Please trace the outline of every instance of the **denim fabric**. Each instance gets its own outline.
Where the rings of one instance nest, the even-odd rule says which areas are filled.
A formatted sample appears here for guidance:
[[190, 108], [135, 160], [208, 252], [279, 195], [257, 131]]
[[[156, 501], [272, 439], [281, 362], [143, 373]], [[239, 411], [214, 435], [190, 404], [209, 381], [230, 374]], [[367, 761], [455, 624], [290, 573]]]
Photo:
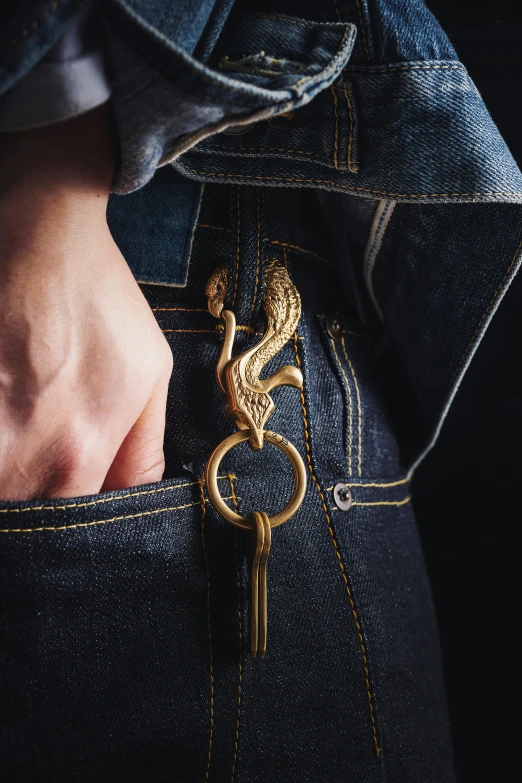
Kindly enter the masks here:
[[[433, 609], [410, 503], [409, 480], [418, 461], [434, 441], [473, 354], [520, 263], [522, 177], [466, 73], [430, 12], [419, 2], [345, 0], [326, 6], [288, 0], [273, 13], [270, 5], [209, 4], [186, 10], [195, 17], [175, 35], [178, 7], [116, 0], [104, 4], [122, 156], [114, 191], [125, 194], [151, 181], [134, 195], [111, 198], [109, 225], [140, 280], [169, 284], [143, 287], [175, 356], [167, 416], [165, 479], [160, 484], [69, 501], [24, 501], [0, 506], [0, 693], [5, 705], [0, 733], [0, 757], [8, 779], [197, 781], [356, 781], [360, 783], [450, 783], [454, 779]], [[215, 515], [206, 498], [202, 469], [214, 446], [235, 429], [226, 418], [213, 373], [223, 332], [207, 311], [204, 290], [209, 274], [222, 262], [231, 269], [226, 303], [237, 315], [236, 352], [254, 343], [263, 332], [264, 264], [274, 256], [286, 264], [302, 295], [304, 311], [295, 336], [267, 367], [267, 374], [288, 363], [302, 368], [305, 389], [277, 388], [270, 426], [295, 444], [309, 470], [306, 498], [297, 516], [274, 532], [269, 564], [269, 649], [264, 661], [248, 659], [248, 541]], [[292, 491], [292, 471], [282, 455], [268, 445], [258, 454], [243, 444], [224, 458], [219, 481], [223, 495], [242, 512], [279, 510]], [[413, 390], [411, 453], [404, 453], [405, 424], [392, 422], [383, 357], [391, 344], [398, 378]], [[337, 510], [332, 489], [339, 480], [350, 484], [355, 502], [348, 512]], [[327, 329], [334, 311], [341, 326], [333, 336]], [[181, 193], [195, 183], [190, 199]], [[199, 186], [205, 186], [198, 215]]]
[[[166, 426], [166, 478], [158, 484], [73, 500], [19, 502], [0, 505], [0, 692], [1, 696], [0, 755], [5, 780], [136, 781], [287, 781], [446, 782], [454, 781], [434, 616], [410, 502], [409, 487], [379, 387], [375, 347], [354, 309], [346, 306], [338, 339], [330, 337], [325, 317], [338, 303], [341, 277], [333, 251], [325, 241], [322, 220], [303, 224], [299, 240], [291, 216], [321, 213], [318, 194], [287, 192], [288, 215], [283, 216], [262, 188], [209, 185], [205, 188], [186, 287], [143, 286], [175, 357]], [[238, 315], [237, 351], [259, 340], [263, 328], [262, 303], [264, 263], [273, 256], [285, 260], [295, 281], [330, 281], [302, 293], [304, 309], [296, 334], [267, 367], [268, 374], [286, 364], [300, 365], [305, 381], [303, 393], [286, 386], [273, 391], [276, 408], [269, 425], [293, 441], [308, 466], [309, 487], [299, 514], [274, 531], [269, 564], [269, 642], [265, 660], [248, 657], [248, 536], [219, 519], [208, 503], [201, 473], [212, 448], [235, 428], [226, 418], [213, 373], [223, 333], [206, 308], [204, 282], [219, 263], [228, 262], [231, 272], [227, 301]], [[257, 508], [274, 514], [290, 496], [294, 479], [288, 461], [269, 444], [258, 454], [244, 444], [226, 455], [218, 479], [222, 495], [244, 515]], [[336, 509], [332, 489], [339, 480], [351, 485], [355, 504], [347, 513]], [[159, 171], [158, 186], [167, 213], [166, 179]]]
[[[107, 213], [108, 225], [113, 236], [137, 280], [141, 282], [175, 286], [186, 286], [194, 231], [198, 215], [203, 186], [199, 183], [185, 179], [169, 166], [158, 172], [154, 182], [137, 191], [122, 198], [111, 196]], [[150, 248], [154, 248], [154, 255], [150, 254]], [[139, 224], [139, 231], [134, 230]]]

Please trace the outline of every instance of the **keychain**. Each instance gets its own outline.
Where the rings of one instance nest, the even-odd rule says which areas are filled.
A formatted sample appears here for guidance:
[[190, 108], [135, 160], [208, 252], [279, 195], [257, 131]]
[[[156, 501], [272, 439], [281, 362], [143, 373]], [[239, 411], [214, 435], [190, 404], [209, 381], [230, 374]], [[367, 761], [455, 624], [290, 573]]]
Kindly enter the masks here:
[[[267, 379], [260, 379], [260, 375], [266, 363], [278, 353], [295, 331], [301, 314], [300, 297], [285, 268], [276, 258], [267, 263], [263, 304], [267, 320], [267, 328], [261, 340], [254, 346], [236, 357], [231, 357], [236, 330], [236, 320], [233, 311], [223, 309], [228, 280], [228, 271], [226, 266], [218, 268], [208, 281], [206, 291], [210, 313], [224, 321], [225, 330], [224, 339], [216, 369], [217, 384], [224, 398], [226, 416], [236, 423], [239, 430], [223, 440], [213, 451], [206, 466], [205, 477], [209, 499], [216, 510], [226, 521], [235, 526], [250, 531], [253, 536], [253, 551], [251, 573], [250, 651], [252, 657], [263, 658], [266, 651], [267, 629], [267, 562], [271, 544], [271, 529], [282, 524], [295, 514], [303, 501], [306, 489], [306, 471], [299, 453], [285, 437], [263, 428], [275, 407], [269, 392], [278, 386], [287, 385], [302, 389], [303, 379], [301, 371], [295, 366], [284, 366]], [[247, 519], [229, 508], [219, 493], [217, 477], [220, 464], [225, 454], [238, 444], [248, 440], [252, 450], [260, 451], [266, 441], [276, 446], [288, 457], [294, 472], [294, 492], [285, 509], [270, 517], [264, 512], [253, 512]]]

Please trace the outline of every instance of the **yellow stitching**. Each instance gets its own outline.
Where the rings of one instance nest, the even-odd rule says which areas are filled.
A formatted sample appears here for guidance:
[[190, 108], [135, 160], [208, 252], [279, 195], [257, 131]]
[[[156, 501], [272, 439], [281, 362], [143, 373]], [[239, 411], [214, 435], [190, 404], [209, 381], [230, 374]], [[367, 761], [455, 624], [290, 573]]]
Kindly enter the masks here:
[[68, 0], [55, 0], [51, 5], [49, 9], [41, 14], [40, 20], [34, 20], [31, 25], [29, 29], [23, 29], [20, 33], [18, 39], [11, 39], [11, 46], [16, 46], [20, 41], [20, 39], [25, 38], [32, 32], [36, 30], [49, 16], [57, 10], [60, 5], [61, 5]]
[[330, 338], [333, 351], [338, 365], [344, 378], [348, 394], [349, 410], [349, 441], [348, 464], [348, 475], [352, 477], [352, 458], [353, 438], [352, 421], [353, 417], [352, 394], [349, 382], [343, 367], [340, 361], [335, 345], [334, 340]]
[[203, 312], [208, 313], [208, 309], [204, 308], [192, 308], [174, 307], [170, 308], [166, 307], [155, 307], [151, 308], [152, 312], [172, 312], [176, 311], [187, 312]]
[[297, 250], [314, 257], [335, 269], [333, 264], [325, 258], [314, 252], [296, 245], [284, 242], [277, 240], [273, 240], [266, 238], [265, 239], [266, 242], [288, 248]]
[[466, 193], [445, 193], [425, 194], [391, 193], [384, 191], [346, 185], [330, 180], [314, 178], [276, 177], [270, 177], [263, 175], [248, 175], [233, 173], [216, 173], [205, 171], [200, 171], [184, 164], [183, 168], [192, 173], [207, 177], [226, 177], [241, 178], [247, 181], [254, 180], [309, 183], [328, 184], [340, 189], [349, 191], [370, 193], [389, 197], [390, 198], [443, 198], [497, 196], [522, 196], [522, 192], [498, 191], [490, 191]]
[[[237, 699], [237, 708], [235, 728], [234, 746], [234, 750], [231, 774], [231, 783], [234, 783], [236, 765], [239, 746], [239, 736], [241, 717], [242, 695], [243, 669], [243, 645], [242, 624], [241, 601], [241, 577], [238, 548], [237, 531], [234, 529], [234, 537], [237, 577], [238, 613], [237, 612], [238, 624], [239, 650], [239, 669]], [[229, 479], [234, 509], [238, 514], [238, 504], [233, 481], [235, 477], [231, 474]]]
[[335, 125], [334, 150], [333, 160], [334, 168], [338, 171], [338, 138], [339, 130], [338, 107], [338, 102], [336, 92], [331, 88], [332, 93], [334, 101]]
[[236, 258], [236, 271], [232, 304], [233, 309], [236, 299], [237, 292], [238, 286], [239, 272], [240, 256], [240, 227], [241, 223], [240, 206], [240, 185], [237, 186], [237, 235]]
[[[36, 528], [14, 529], [0, 529], [0, 533], [8, 534], [10, 533], [54, 532], [80, 528], [85, 528], [130, 519], [135, 519], [171, 511], [184, 509], [198, 505], [200, 501], [174, 507], [170, 507], [149, 511], [140, 512], [136, 514], [119, 516], [103, 520], [99, 520], [83, 523], [76, 523], [71, 525], [57, 526], [44, 526]], [[230, 496], [222, 500], [231, 500]]]
[[[401, 506], [406, 504], [411, 501], [411, 496], [408, 497], [400, 501], [386, 501], [366, 502], [353, 501], [352, 506]], [[331, 511], [337, 511], [341, 510], [335, 506], [330, 508]]]
[[344, 335], [341, 339], [344, 354], [352, 375], [356, 391], [357, 401], [358, 431], [358, 472], [359, 478], [362, 474], [362, 411], [359, 386], [352, 363], [349, 358], [346, 348]]
[[457, 64], [445, 65], [418, 65], [382, 67], [377, 66], [375, 67], [353, 66], [347, 68], [347, 72], [354, 72], [370, 74], [378, 74], [399, 71], [424, 70], [461, 70], [466, 73], [466, 70], [462, 63], [455, 63]]
[[[361, 487], [384, 488], [393, 487], [401, 485], [409, 482], [409, 480], [406, 476], [406, 478], [397, 481], [386, 483], [363, 483], [365, 482], [354, 483], [350, 482], [348, 483], [349, 487]], [[327, 491], [333, 491], [335, 485], [331, 485], [333, 486], [327, 488]]]
[[[152, 490], [140, 491], [112, 497], [98, 499], [91, 501], [80, 503], [74, 503], [62, 505], [46, 506], [38, 506], [19, 508], [0, 508], [0, 513], [17, 513], [47, 510], [51, 511], [74, 508], [81, 508], [90, 506], [144, 495], [148, 495], [197, 485], [199, 481], [178, 485], [173, 485]], [[224, 479], [228, 476], [219, 476], [218, 479]]]
[[199, 223], [196, 228], [201, 228], [217, 230], [223, 231], [228, 233], [232, 233], [232, 229], [223, 227], [206, 224]]
[[365, 502], [360, 502], [356, 501], [351, 505], [366, 506], [401, 506], [411, 501], [411, 496], [408, 497], [400, 501], [387, 501]]
[[169, 511], [180, 510], [200, 504], [196, 502], [174, 507], [164, 508], [152, 511], [139, 512], [137, 514], [114, 517], [109, 519], [92, 521], [85, 523], [77, 523], [72, 525], [56, 526], [44, 526], [37, 528], [15, 529], [0, 529], [0, 533], [18, 533], [49, 532], [62, 531], [71, 529], [82, 528], [105, 524], [128, 519], [133, 519], [157, 514]]
[[[303, 389], [300, 393], [305, 439], [305, 445], [308, 468], [314, 483], [318, 491], [325, 516], [331, 541], [338, 561], [357, 631], [362, 656], [365, 679], [375, 753], [378, 758], [381, 752], [379, 747], [374, 713], [373, 700], [370, 685], [368, 663], [365, 643], [348, 579], [346, 574], [346, 570], [339, 550], [335, 532], [332, 526], [332, 522], [321, 486], [316, 476], [312, 465], [309, 430], [306, 402]], [[298, 350], [297, 334], [294, 333], [294, 347], [297, 366], [301, 369], [301, 363]]]
[[491, 310], [498, 296], [516, 261], [522, 246], [522, 240], [517, 248], [516, 252], [501, 282], [497, 288], [487, 308], [479, 322], [471, 339], [462, 357], [453, 374], [451, 381], [452, 382], [459, 371], [466, 357], [474, 343], [477, 335], [484, 321]]
[[209, 745], [205, 778], [207, 782], [209, 777], [214, 728], [214, 686], [213, 663], [212, 646], [211, 623], [210, 600], [210, 578], [209, 561], [205, 538], [205, 523], [206, 509], [203, 485], [204, 478], [199, 481], [200, 493], [200, 499], [199, 503], [202, 511], [201, 524], [201, 534], [207, 581], [207, 596], [206, 601], [210, 666], [210, 718]]
[[[225, 328], [219, 323], [214, 329], [160, 329], [164, 333], [204, 333], [217, 334]], [[244, 331], [262, 335], [262, 332], [256, 333], [253, 327], [246, 325], [236, 325], [236, 331]]]
[[350, 100], [348, 88], [346, 82], [343, 82], [344, 94], [348, 108], [350, 128], [347, 150], [347, 165], [350, 172], [356, 173], [358, 168], [358, 163], [352, 160], [353, 133], [354, 127], [353, 107]]
[[356, 0], [356, 4], [357, 6], [363, 42], [364, 49], [368, 60], [370, 60], [370, 56], [368, 46], [362, 11], [360, 4], [360, 0]]
[[[312, 151], [299, 150], [274, 147], [252, 147], [231, 145], [215, 144], [212, 138], [210, 150], [222, 150], [228, 152], [244, 151], [249, 152], [279, 152], [288, 154], [303, 155], [309, 156], [327, 164], [324, 155], [319, 155]], [[229, 231], [229, 229], [219, 229], [219, 227], [207, 226], [200, 224], [201, 227], [212, 228], [216, 228], [219, 230]], [[194, 148], [194, 152], [201, 151]], [[284, 115], [279, 115], [280, 117]]]
[[160, 329], [164, 333], [205, 333], [216, 334], [218, 329], [215, 328], [213, 329]]
[[259, 187], [256, 188], [257, 204], [257, 234], [256, 257], [255, 285], [248, 325], [250, 326], [251, 320], [254, 310], [257, 294], [259, 279], [260, 248], [260, 196]]

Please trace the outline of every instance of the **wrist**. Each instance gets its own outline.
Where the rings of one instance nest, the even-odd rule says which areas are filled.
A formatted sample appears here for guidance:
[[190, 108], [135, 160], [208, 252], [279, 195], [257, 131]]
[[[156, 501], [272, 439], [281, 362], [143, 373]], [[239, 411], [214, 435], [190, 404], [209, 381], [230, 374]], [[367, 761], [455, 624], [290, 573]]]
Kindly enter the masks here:
[[72, 208], [76, 202], [84, 204], [84, 210], [105, 213], [114, 170], [114, 146], [109, 112], [106, 105], [73, 119], [31, 130], [0, 134], [0, 156], [2, 163], [0, 171], [0, 205], [7, 204], [11, 210], [18, 201], [27, 208], [30, 202], [36, 202], [42, 207], [50, 207], [54, 204], [62, 210], [65, 202]]

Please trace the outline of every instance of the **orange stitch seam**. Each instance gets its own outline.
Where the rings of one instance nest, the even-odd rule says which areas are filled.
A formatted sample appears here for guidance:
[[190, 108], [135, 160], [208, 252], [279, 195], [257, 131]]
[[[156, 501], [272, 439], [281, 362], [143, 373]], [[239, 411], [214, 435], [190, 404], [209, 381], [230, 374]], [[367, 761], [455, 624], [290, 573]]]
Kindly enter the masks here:
[[[402, 506], [410, 502], [412, 498], [409, 496], [404, 499], [399, 501], [384, 501], [366, 502], [354, 501], [351, 506]], [[336, 506], [330, 507], [330, 511], [337, 511], [341, 510]]]
[[399, 501], [386, 501], [364, 502], [360, 502], [356, 501], [351, 505], [368, 506], [401, 506], [406, 504], [411, 501], [411, 496], [409, 496], [404, 499]]
[[[378, 741], [372, 694], [370, 685], [368, 663], [366, 648], [362, 630], [353, 598], [345, 567], [339, 550], [336, 536], [323, 492], [320, 483], [315, 474], [312, 463], [308, 419], [304, 391], [302, 389], [300, 393], [304, 430], [306, 455], [309, 472], [318, 491], [327, 523], [329, 535], [332, 542], [341, 572], [358, 635], [359, 643], [362, 655], [366, 689], [369, 707], [373, 742], [376, 755], [379, 759], [381, 753]], [[297, 333], [294, 333], [294, 347], [297, 366], [301, 369], [301, 363], [298, 348]]]
[[341, 341], [345, 358], [348, 364], [353, 379], [356, 392], [357, 402], [358, 433], [358, 476], [362, 476], [362, 411], [359, 385], [352, 363], [347, 352], [344, 335], [342, 335]]
[[256, 261], [255, 284], [249, 319], [248, 325], [250, 326], [251, 321], [254, 310], [256, 300], [259, 281], [259, 270], [261, 250], [260, 239], [261, 228], [260, 205], [260, 192], [259, 187], [256, 187], [257, 207], [257, 233], [256, 256]]
[[240, 206], [240, 184], [237, 187], [237, 234], [236, 257], [236, 270], [234, 288], [232, 303], [232, 307], [233, 309], [236, 299], [237, 292], [238, 286], [239, 272], [240, 252], [240, 227], [241, 223]]
[[199, 223], [196, 228], [202, 228], [216, 230], [223, 231], [228, 233], [232, 233], [232, 229], [208, 224]]
[[[304, 155], [312, 157], [326, 164], [327, 162], [324, 156], [311, 151], [299, 150], [276, 147], [252, 147], [233, 145], [228, 146], [223, 144], [215, 144], [212, 138], [211, 145], [211, 150], [222, 150], [228, 152], [235, 152], [239, 150], [247, 152], [279, 152], [289, 154]], [[199, 227], [210, 228], [214, 228], [218, 230], [230, 231], [231, 230], [212, 226], [207, 226], [203, 224], [199, 224]], [[193, 152], [198, 152], [202, 150], [194, 149]]]
[[[235, 553], [237, 574], [237, 587], [238, 603], [237, 612], [239, 649], [237, 705], [234, 742], [234, 750], [231, 773], [231, 783], [234, 783], [238, 751], [239, 747], [239, 738], [241, 719], [242, 697], [243, 669], [243, 657], [244, 653], [242, 627], [241, 596], [241, 577], [238, 547], [237, 530], [234, 530]], [[229, 479], [234, 509], [238, 514], [239, 510], [234, 484], [234, 477], [231, 473]]]
[[[91, 501], [79, 503], [73, 503], [61, 505], [47, 506], [38, 506], [18, 508], [0, 508], [0, 513], [19, 513], [35, 511], [45, 511], [66, 510], [72, 508], [82, 508], [104, 503], [145, 495], [149, 495], [161, 492], [172, 491], [176, 489], [184, 488], [197, 485], [199, 481], [178, 485], [172, 485], [151, 490], [147, 490], [106, 498], [101, 498]], [[218, 479], [224, 479], [228, 476], [218, 476]]]
[[[166, 512], [184, 509], [199, 505], [199, 501], [194, 502], [174, 507], [168, 507], [150, 511], [145, 511], [130, 515], [124, 515], [102, 520], [96, 520], [84, 523], [76, 523], [71, 525], [57, 526], [43, 526], [36, 528], [16, 529], [0, 529], [0, 533], [8, 534], [9, 533], [56, 532], [80, 528], [86, 528], [104, 524], [112, 523], [123, 520], [132, 519], [155, 515]], [[230, 496], [222, 500], [231, 500]]]
[[356, 0], [356, 2], [359, 18], [364, 49], [368, 60], [370, 60], [370, 57], [368, 45], [366, 33], [365, 26], [360, 3], [360, 0]]
[[[380, 488], [384, 488], [393, 487], [405, 484], [409, 482], [409, 480], [406, 476], [406, 478], [392, 482], [383, 483], [379, 483], [371, 482], [373, 483], [355, 482], [348, 482], [349, 487], [361, 487]], [[334, 485], [327, 488], [326, 487], [326, 491], [333, 491]]]
[[353, 415], [352, 394], [349, 381], [338, 355], [333, 338], [330, 338], [333, 352], [338, 366], [344, 379], [348, 396], [349, 410], [349, 439], [348, 462], [348, 475], [352, 477], [352, 461], [353, 439]]
[[49, 16], [57, 10], [60, 5], [61, 5], [68, 0], [56, 0], [51, 5], [49, 9], [41, 13], [40, 20], [36, 19], [31, 23], [30, 28], [22, 29], [18, 39], [12, 39], [10, 43], [12, 46], [16, 46], [22, 38], [26, 38], [30, 33], [35, 31]]
[[358, 163], [352, 160], [353, 137], [354, 129], [354, 115], [352, 103], [350, 99], [348, 87], [346, 82], [343, 82], [344, 93], [348, 109], [349, 119], [349, 135], [347, 149], [347, 164], [348, 168], [351, 173], [357, 173], [358, 167]]
[[463, 64], [459, 62], [459, 63], [446, 64], [442, 65], [438, 64], [416, 65], [377, 67], [348, 66], [346, 70], [350, 72], [356, 72], [366, 74], [379, 74], [397, 71], [430, 70], [461, 70], [466, 73], [466, 70]]
[[204, 479], [202, 477], [199, 483], [200, 493], [200, 503], [202, 512], [201, 523], [201, 533], [207, 581], [207, 592], [206, 599], [207, 617], [209, 648], [210, 668], [210, 715], [209, 746], [205, 776], [206, 783], [209, 778], [214, 729], [214, 682], [213, 665], [212, 642], [211, 624], [210, 601], [210, 595], [211, 587], [210, 578], [209, 561], [205, 538], [205, 527], [206, 507], [203, 486]]
[[[164, 333], [205, 333], [216, 334], [223, 330], [224, 328], [220, 323], [213, 329], [160, 329]], [[236, 331], [245, 331], [258, 334], [263, 334], [261, 333], [256, 333], [253, 327], [246, 325], [236, 325]]]
[[296, 245], [281, 241], [264, 238], [267, 243], [278, 245], [287, 248], [297, 250], [315, 258], [334, 268], [335, 268], [333, 264], [325, 258], [314, 252]]
[[182, 165], [185, 170], [198, 175], [208, 177], [226, 177], [241, 178], [247, 181], [254, 180], [292, 182], [327, 184], [343, 190], [358, 192], [363, 192], [395, 198], [444, 198], [495, 196], [512, 196], [522, 197], [522, 192], [498, 191], [490, 191], [466, 193], [437, 193], [423, 194], [391, 193], [384, 191], [346, 185], [330, 180], [315, 178], [275, 177], [270, 177], [262, 175], [248, 175], [248, 177], [242, 174], [232, 173], [217, 173], [205, 171], [200, 171], [184, 164]]
[[521, 241], [509, 266], [501, 282], [497, 288], [487, 308], [479, 322], [470, 341], [453, 374], [451, 382], [453, 382], [475, 341], [475, 339], [484, 321], [491, 310], [505, 282], [509, 276], [514, 265], [522, 248], [522, 241]]
[[334, 102], [335, 124], [334, 150], [334, 155], [333, 159], [334, 167], [337, 171], [339, 169], [338, 162], [338, 140], [339, 130], [338, 107], [338, 102], [336, 92], [331, 87], [331, 92], [333, 96]]
[[191, 503], [175, 507], [171, 507], [142, 512], [136, 514], [119, 516], [103, 520], [99, 520], [83, 523], [76, 523], [71, 525], [57, 526], [44, 526], [36, 528], [0, 529], [0, 533], [22, 533], [45, 532], [54, 532], [67, 530], [71, 529], [82, 528], [117, 522], [123, 520], [132, 519], [159, 514], [165, 512], [188, 508], [199, 504], [199, 502]]

